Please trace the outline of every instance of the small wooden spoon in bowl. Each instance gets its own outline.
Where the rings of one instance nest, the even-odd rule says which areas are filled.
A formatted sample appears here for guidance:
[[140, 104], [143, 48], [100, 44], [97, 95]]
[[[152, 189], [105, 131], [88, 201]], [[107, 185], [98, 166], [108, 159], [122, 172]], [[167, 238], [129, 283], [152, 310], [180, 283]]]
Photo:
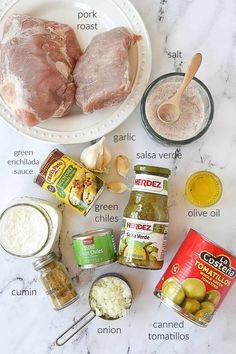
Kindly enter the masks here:
[[176, 122], [179, 118], [181, 112], [180, 109], [180, 103], [181, 97], [183, 94], [185, 90], [198, 70], [202, 61], [202, 57], [201, 53], [198, 53], [193, 56], [191, 61], [188, 67], [181, 85], [175, 95], [166, 101], [165, 101], [158, 107], [157, 111], [157, 115], [159, 119], [163, 122], [167, 124], [170, 124]]

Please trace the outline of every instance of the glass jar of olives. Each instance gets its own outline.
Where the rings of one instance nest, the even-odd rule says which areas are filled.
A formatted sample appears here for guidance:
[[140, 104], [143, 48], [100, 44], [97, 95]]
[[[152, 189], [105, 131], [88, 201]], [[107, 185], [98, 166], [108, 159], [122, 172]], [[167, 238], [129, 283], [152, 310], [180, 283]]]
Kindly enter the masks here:
[[133, 187], [130, 196], [129, 202], [124, 211], [118, 257], [118, 262], [125, 265], [133, 267], [152, 269], [161, 269], [163, 265], [166, 246], [168, 226], [168, 208], [167, 204], [168, 196], [168, 178], [170, 174], [170, 169], [152, 166], [137, 165], [133, 168], [136, 174]]
[[46, 255], [39, 258], [33, 263], [35, 270], [40, 271], [40, 280], [46, 292], [50, 297], [55, 310], [59, 310], [69, 305], [78, 299], [78, 295], [71, 282], [68, 275], [64, 265], [57, 260], [57, 255], [53, 252], [51, 252]]

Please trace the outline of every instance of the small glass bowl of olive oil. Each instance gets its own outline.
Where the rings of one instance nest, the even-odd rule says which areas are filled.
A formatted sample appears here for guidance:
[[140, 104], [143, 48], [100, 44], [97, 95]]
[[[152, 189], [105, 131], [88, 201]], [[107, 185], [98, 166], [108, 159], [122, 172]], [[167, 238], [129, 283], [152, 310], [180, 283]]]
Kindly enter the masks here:
[[209, 207], [215, 204], [220, 200], [222, 193], [222, 188], [223, 190], [222, 184], [220, 180], [214, 173], [207, 171], [198, 171], [190, 176], [187, 181], [185, 188], [185, 193], [188, 200], [194, 205], [200, 207]]

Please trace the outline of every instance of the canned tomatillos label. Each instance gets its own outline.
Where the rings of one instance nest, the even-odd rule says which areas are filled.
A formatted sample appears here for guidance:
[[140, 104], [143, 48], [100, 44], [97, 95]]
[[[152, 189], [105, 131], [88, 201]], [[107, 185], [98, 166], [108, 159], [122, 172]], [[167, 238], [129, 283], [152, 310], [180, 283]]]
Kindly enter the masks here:
[[115, 262], [117, 258], [115, 244], [112, 229], [102, 229], [90, 231], [73, 236], [73, 245], [75, 257], [78, 265], [82, 268], [93, 268], [114, 262]]
[[154, 294], [161, 299], [161, 301], [189, 320], [205, 328], [212, 318], [215, 312], [219, 307], [236, 279], [236, 257], [204, 237], [195, 231], [191, 229], [169, 266], [165, 273], [155, 288]]
[[36, 176], [35, 181], [38, 185], [45, 189], [67, 205], [70, 206], [81, 214], [86, 215], [104, 188], [104, 182], [92, 172], [88, 170], [81, 164], [67, 156], [57, 149], [55, 149], [49, 155], [41, 167], [38, 175]]

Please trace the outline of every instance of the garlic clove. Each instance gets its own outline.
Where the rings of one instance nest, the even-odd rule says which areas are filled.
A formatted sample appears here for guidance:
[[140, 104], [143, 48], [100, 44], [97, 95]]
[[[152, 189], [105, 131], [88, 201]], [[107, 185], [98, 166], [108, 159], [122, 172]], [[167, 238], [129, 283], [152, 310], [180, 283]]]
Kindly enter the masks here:
[[107, 188], [110, 192], [117, 193], [122, 193], [127, 190], [128, 190], [128, 186], [125, 184], [121, 182], [112, 181], [112, 182], [107, 183]]
[[112, 159], [111, 153], [110, 152], [106, 145], [104, 145], [103, 156], [103, 162], [104, 168], [104, 172], [108, 173], [108, 167]]
[[109, 150], [105, 144], [104, 145], [105, 137], [102, 137], [98, 142], [88, 147], [83, 150], [80, 157], [80, 161], [85, 165], [85, 167], [92, 171], [102, 173], [107, 171], [108, 166], [110, 163], [112, 158]]
[[130, 163], [128, 158], [124, 155], [120, 155], [116, 157], [115, 163], [116, 169], [119, 175], [120, 175], [125, 178], [126, 178], [128, 173], [129, 173], [130, 167]]

